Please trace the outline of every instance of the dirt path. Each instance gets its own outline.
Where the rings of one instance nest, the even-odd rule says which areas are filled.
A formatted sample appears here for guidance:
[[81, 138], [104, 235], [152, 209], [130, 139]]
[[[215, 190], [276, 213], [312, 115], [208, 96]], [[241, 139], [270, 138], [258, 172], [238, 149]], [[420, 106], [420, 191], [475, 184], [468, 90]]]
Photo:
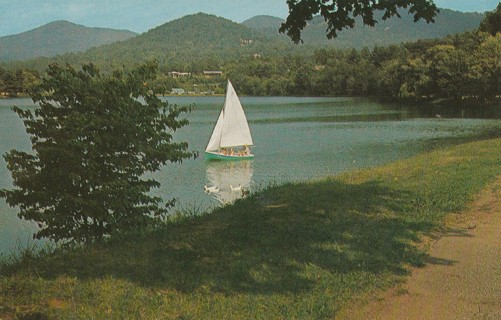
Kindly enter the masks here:
[[382, 297], [360, 309], [341, 316], [342, 319], [420, 319], [501, 319], [501, 178], [496, 183], [482, 191], [466, 212], [460, 215], [452, 215], [448, 222], [445, 234], [431, 244], [429, 260], [424, 268], [415, 269], [406, 283], [385, 293]]

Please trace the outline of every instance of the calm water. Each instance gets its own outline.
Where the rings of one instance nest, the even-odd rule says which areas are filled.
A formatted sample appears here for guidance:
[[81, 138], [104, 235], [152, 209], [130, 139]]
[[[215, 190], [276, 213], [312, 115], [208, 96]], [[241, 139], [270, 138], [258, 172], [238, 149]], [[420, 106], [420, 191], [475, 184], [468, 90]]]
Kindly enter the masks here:
[[[393, 105], [385, 105], [363, 99], [339, 98], [245, 97], [241, 98], [249, 123], [255, 145], [253, 152], [256, 156], [254, 160], [228, 163], [218, 162], [206, 162], [203, 158], [203, 153], [223, 102], [223, 97], [169, 97], [168, 102], [181, 105], [196, 104], [193, 112], [187, 116], [191, 123], [176, 134], [177, 139], [189, 142], [191, 150], [200, 150], [201, 157], [194, 160], [186, 160], [181, 164], [170, 164], [154, 175], [163, 187], [152, 191], [166, 200], [178, 198], [178, 208], [203, 210], [237, 199], [242, 193], [230, 190], [230, 185], [234, 187], [240, 186], [251, 191], [276, 183], [320, 178], [356, 168], [376, 166], [407, 157], [435, 148], [493, 135], [499, 135], [501, 130], [501, 120], [491, 115], [473, 116], [460, 111], [441, 110], [413, 111]], [[0, 100], [0, 155], [14, 148], [25, 151], [30, 151], [30, 142], [21, 120], [9, 109], [12, 105], [33, 107], [30, 99]], [[4, 199], [0, 199], [0, 253], [7, 253], [25, 245], [34, 229], [34, 224], [16, 218], [16, 209], [7, 206]], [[0, 188], [11, 187], [12, 181], [3, 158], [0, 158]], [[220, 192], [211, 194], [204, 193], [203, 185], [219, 187]]]

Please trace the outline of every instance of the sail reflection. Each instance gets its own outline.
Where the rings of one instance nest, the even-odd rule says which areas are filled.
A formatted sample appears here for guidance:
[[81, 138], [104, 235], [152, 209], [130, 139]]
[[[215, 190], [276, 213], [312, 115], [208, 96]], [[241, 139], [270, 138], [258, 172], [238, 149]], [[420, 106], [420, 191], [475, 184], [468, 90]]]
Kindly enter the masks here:
[[238, 199], [242, 198], [249, 192], [252, 181], [253, 167], [253, 162], [244, 160], [245, 161], [216, 161], [206, 162], [206, 180], [205, 191], [218, 201], [223, 204], [231, 203]]

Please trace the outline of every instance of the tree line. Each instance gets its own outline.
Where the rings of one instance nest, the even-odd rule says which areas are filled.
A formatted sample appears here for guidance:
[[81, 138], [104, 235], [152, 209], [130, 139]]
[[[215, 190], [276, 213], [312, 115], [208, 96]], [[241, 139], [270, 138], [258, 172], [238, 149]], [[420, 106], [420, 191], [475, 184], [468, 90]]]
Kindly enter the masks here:
[[19, 95], [23, 95], [27, 94], [28, 88], [38, 82], [40, 78], [40, 74], [38, 71], [25, 69], [10, 70], [0, 67], [0, 96], [16, 97]]
[[[417, 101], [428, 99], [439, 99], [458, 100], [472, 98], [483, 102], [495, 99], [501, 92], [501, 2], [494, 11], [487, 13], [478, 30], [450, 36], [443, 39], [421, 41], [372, 49], [350, 50], [321, 49], [306, 57], [299, 56], [232, 63], [227, 65], [227, 73], [243, 93], [255, 95], [309, 95], [376, 96], [385, 99], [403, 99]], [[314, 14], [320, 13], [328, 25], [327, 36], [331, 38], [336, 36], [336, 32], [346, 28], [353, 28], [354, 22], [353, 18], [339, 13], [353, 12], [354, 16], [362, 16], [364, 24], [372, 26], [376, 23], [374, 19], [374, 10], [384, 10], [383, 20], [397, 14], [397, 7], [409, 7], [409, 12], [414, 14], [415, 21], [422, 19], [431, 22], [439, 11], [433, 2], [423, 0], [403, 1], [399, 3], [383, 3], [370, 0], [358, 1], [332, 1], [303, 1], [289, 2], [289, 15], [279, 32], [286, 32], [295, 43], [300, 42], [301, 31]]]
[[[281, 57], [261, 58], [248, 58], [227, 63], [222, 69], [241, 94], [262, 96], [275, 95], [308, 96], [368, 96], [394, 100], [401, 99], [416, 101], [431, 99], [459, 100], [469, 98], [483, 101], [490, 100], [501, 94], [501, 34], [493, 35], [483, 32], [468, 32], [436, 40], [425, 40], [393, 46], [358, 50], [319, 49], [309, 56], [291, 55]], [[171, 79], [158, 83], [170, 87], [183, 87], [188, 88], [200, 81], [195, 77], [187, 79]], [[222, 81], [214, 78], [213, 82]]]
[[241, 62], [228, 64], [226, 70], [228, 75], [242, 93], [253, 95], [373, 96], [388, 99], [410, 99], [415, 100], [432, 99], [446, 99], [457, 100], [467, 98], [490, 100], [501, 94], [500, 69], [501, 34], [493, 35], [481, 32], [471, 32], [448, 37], [444, 39], [422, 41], [386, 47], [377, 47], [373, 49], [351, 50], [320, 49], [308, 57], [295, 56], [272, 59], [251, 59]]
[[[491, 100], [501, 94], [501, 35], [477, 31], [450, 36], [443, 39], [425, 40], [386, 47], [365, 48], [360, 50], [350, 49], [319, 49], [309, 55], [290, 55], [271, 57], [249, 57], [224, 63], [221, 67], [223, 78], [230, 78], [240, 94], [263, 96], [275, 95], [308, 96], [373, 96], [385, 99], [404, 99], [416, 101], [428, 99], [439, 99], [458, 100], [469, 98], [484, 101]], [[221, 93], [224, 88], [224, 81], [221, 77], [207, 78], [199, 76], [194, 72], [192, 76], [183, 78], [173, 78], [168, 74], [172, 70], [166, 62], [161, 67], [154, 84], [160, 92], [167, 93], [174, 88], [183, 88], [187, 91], [193, 91], [195, 86], [200, 90]], [[5, 95], [15, 96], [24, 93], [29, 86], [39, 81], [39, 72], [31, 70], [20, 70], [12, 71], [0, 68], [0, 91]], [[208, 65], [213, 65], [213, 58], [209, 58]], [[181, 71], [192, 72], [188, 69]]]

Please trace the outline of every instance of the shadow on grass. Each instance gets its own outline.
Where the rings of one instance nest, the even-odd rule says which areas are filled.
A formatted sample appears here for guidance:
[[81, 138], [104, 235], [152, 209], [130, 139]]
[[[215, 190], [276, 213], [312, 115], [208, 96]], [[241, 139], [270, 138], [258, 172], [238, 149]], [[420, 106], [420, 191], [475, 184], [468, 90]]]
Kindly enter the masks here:
[[113, 240], [106, 244], [61, 252], [32, 262], [31, 266], [36, 274], [46, 278], [54, 278], [63, 275], [85, 279], [112, 277], [126, 279], [147, 287], [170, 288], [185, 292], [207, 288], [212, 291], [225, 293], [242, 292], [270, 294], [291, 292], [298, 293], [309, 290], [323, 282], [341, 275], [387, 274], [402, 275], [407, 273], [405, 265], [421, 265], [427, 257], [411, 243], [418, 240], [418, 232], [427, 231], [432, 227], [432, 223], [418, 217], [412, 206], [412, 194], [399, 190], [394, 190], [376, 181], [359, 184], [346, 184], [333, 179], [309, 184], [287, 185], [272, 189], [224, 208], [219, 209], [211, 214], [169, 225], [149, 235], [121, 241]]

